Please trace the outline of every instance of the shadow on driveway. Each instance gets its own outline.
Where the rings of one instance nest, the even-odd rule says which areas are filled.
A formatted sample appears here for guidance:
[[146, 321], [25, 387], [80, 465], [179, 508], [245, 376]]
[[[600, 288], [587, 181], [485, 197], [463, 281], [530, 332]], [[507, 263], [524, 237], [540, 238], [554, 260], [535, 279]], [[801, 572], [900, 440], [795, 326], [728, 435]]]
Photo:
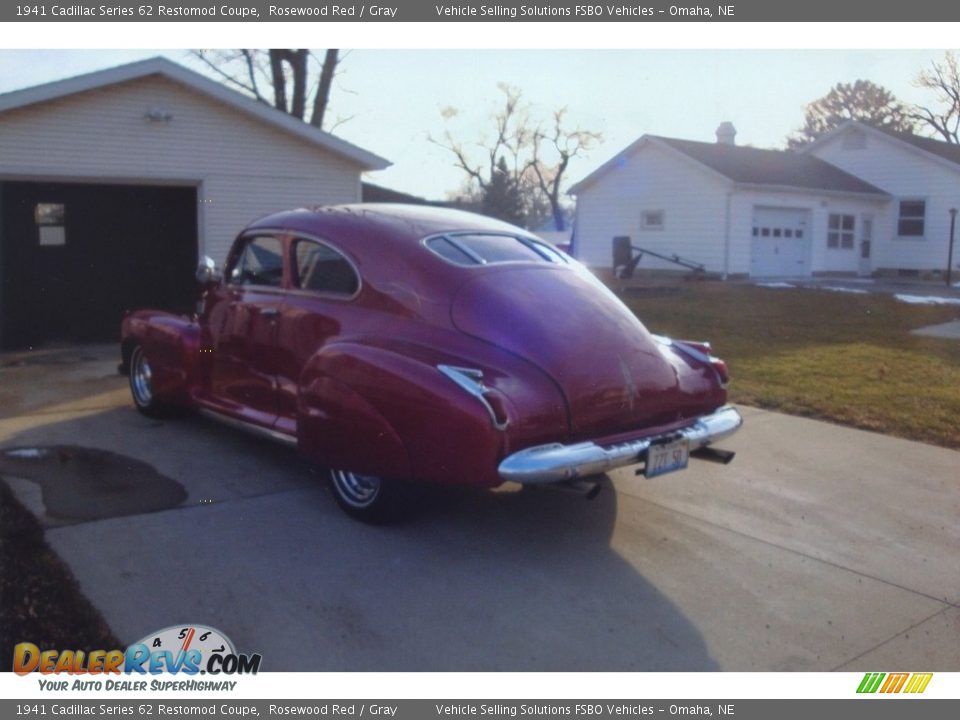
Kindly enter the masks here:
[[[608, 487], [593, 501], [552, 491], [437, 491], [419, 517], [397, 526], [376, 529], [345, 518], [325, 490], [322, 473], [300, 461], [295, 454], [194, 417], [162, 423], [142, 419], [130, 408], [115, 409], [31, 426], [4, 440], [4, 447], [64, 444], [121, 453], [145, 473], [153, 468], [187, 489], [186, 504], [164, 511], [107, 518], [47, 529], [48, 541], [72, 569], [84, 591], [124, 643], [175, 623], [204, 623], [222, 629], [242, 651], [263, 653], [263, 670], [390, 671], [555, 671], [716, 670], [700, 633], [669, 599], [610, 547], [618, 517], [617, 495]], [[90, 504], [108, 503], [109, 487], [89, 482], [81, 487]], [[32, 476], [34, 482], [49, 483], [52, 478]], [[68, 472], [55, 482], [73, 483]], [[14, 481], [21, 492], [32, 483]]]

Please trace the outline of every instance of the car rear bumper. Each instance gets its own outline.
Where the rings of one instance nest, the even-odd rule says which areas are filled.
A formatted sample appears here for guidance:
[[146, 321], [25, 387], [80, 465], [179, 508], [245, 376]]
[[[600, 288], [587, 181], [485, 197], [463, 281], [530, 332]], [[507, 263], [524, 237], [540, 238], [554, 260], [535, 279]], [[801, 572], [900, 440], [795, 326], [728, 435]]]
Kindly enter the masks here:
[[690, 426], [667, 434], [644, 437], [608, 446], [602, 446], [590, 441], [568, 445], [553, 443], [528, 448], [510, 455], [500, 463], [498, 470], [501, 480], [529, 484], [545, 484], [563, 482], [603, 473], [622, 466], [644, 462], [649, 448], [655, 443], [672, 439], [687, 438], [691, 451], [708, 446], [733, 434], [741, 427], [743, 421], [738, 411], [731, 406], [724, 406], [711, 414], [700, 417]]

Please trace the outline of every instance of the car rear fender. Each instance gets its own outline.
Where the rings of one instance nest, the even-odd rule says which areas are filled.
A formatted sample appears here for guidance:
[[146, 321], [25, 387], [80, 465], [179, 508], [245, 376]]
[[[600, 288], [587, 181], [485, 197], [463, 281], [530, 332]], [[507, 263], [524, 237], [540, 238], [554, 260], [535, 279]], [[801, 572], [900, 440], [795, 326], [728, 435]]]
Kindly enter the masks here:
[[361, 342], [342, 342], [324, 347], [307, 364], [301, 379], [298, 406], [298, 440], [302, 451], [310, 458], [327, 465], [391, 478], [464, 485], [495, 486], [501, 482], [495, 468], [506, 444], [504, 433], [495, 429], [484, 406], [455, 385], [431, 363], [382, 346], [367, 345]]
[[152, 391], [156, 397], [166, 403], [189, 405], [200, 380], [199, 361], [200, 334], [198, 325], [187, 317], [156, 310], [141, 310], [126, 315], [122, 321], [121, 332], [122, 363], [120, 369], [124, 374], [128, 373], [130, 357], [135, 346], [141, 345], [150, 363], [152, 374]]

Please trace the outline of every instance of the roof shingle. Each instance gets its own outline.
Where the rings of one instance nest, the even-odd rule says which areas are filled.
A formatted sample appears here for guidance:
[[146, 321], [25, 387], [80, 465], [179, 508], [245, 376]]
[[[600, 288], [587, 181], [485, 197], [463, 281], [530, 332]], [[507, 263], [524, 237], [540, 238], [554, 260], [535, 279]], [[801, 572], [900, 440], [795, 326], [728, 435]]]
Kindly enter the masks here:
[[662, 142], [737, 183], [789, 187], [825, 191], [881, 195], [888, 195], [884, 191], [814, 156], [786, 151], [762, 149], [716, 143], [710, 143], [655, 136], [648, 136]]

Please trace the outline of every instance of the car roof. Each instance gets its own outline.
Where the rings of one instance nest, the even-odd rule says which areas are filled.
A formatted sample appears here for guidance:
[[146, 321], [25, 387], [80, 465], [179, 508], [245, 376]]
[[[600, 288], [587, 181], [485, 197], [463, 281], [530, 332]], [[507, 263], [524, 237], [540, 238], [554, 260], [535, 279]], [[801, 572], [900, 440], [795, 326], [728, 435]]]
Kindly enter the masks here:
[[419, 243], [424, 237], [451, 232], [473, 232], [496, 233], [533, 237], [530, 233], [516, 226], [491, 218], [454, 209], [431, 206], [382, 203], [369, 203], [301, 208], [269, 215], [252, 222], [246, 230], [286, 229], [330, 239], [349, 242], [352, 237], [369, 237]]

